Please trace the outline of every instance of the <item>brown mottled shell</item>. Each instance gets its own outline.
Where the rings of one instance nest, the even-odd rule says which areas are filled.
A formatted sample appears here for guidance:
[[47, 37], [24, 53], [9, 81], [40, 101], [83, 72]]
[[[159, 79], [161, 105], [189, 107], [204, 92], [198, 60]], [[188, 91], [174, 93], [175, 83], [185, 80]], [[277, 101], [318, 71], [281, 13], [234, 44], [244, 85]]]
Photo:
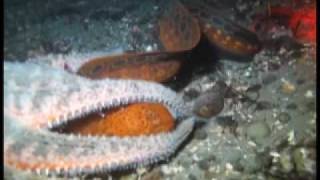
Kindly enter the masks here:
[[193, 18], [189, 12], [179, 3], [172, 3], [172, 5], [165, 11], [163, 16], [160, 19], [158, 24], [159, 32], [159, 39], [165, 49], [162, 51], [146, 53], [129, 53], [113, 56], [98, 57], [89, 61], [80, 67], [77, 74], [94, 79], [101, 79], [109, 77], [117, 78], [132, 79], [151, 80], [149, 81], [163, 82], [169, 79], [177, 73], [181, 66], [182, 52], [190, 50], [196, 46], [200, 39], [200, 31], [199, 26], [195, 18]]
[[78, 74], [82, 76], [92, 79], [116, 78], [126, 79], [136, 79], [152, 81], [158, 82], [162, 82], [166, 81], [172, 77], [181, 68], [181, 63], [179, 59], [171, 59], [174, 57], [172, 54], [164, 53], [152, 53], [148, 54], [126, 54], [114, 56], [109, 56], [101, 57], [91, 60], [86, 63], [78, 70]]

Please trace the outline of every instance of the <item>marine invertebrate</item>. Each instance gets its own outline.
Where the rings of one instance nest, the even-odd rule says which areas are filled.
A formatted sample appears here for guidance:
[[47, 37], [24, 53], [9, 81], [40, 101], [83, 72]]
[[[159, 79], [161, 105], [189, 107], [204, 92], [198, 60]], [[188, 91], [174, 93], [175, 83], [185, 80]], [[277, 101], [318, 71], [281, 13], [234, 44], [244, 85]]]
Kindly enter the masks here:
[[[248, 37], [241, 39], [237, 33], [240, 28], [229, 28], [233, 23], [222, 21], [229, 26], [223, 27], [215, 25], [216, 21], [211, 21], [212, 16], [199, 16], [195, 18], [194, 11], [189, 12], [191, 5], [186, 4], [182, 5], [177, 1], [172, 1], [164, 12], [164, 16], [159, 21], [159, 37], [164, 49], [159, 51], [153, 52], [126, 53], [113, 56], [106, 56], [105, 52], [71, 53], [64, 56], [50, 56], [38, 58], [42, 63], [11, 63], [5, 62], [5, 93], [4, 119], [5, 125], [5, 134], [4, 151], [6, 168], [24, 171], [30, 171], [48, 175], [74, 176], [99, 172], [105, 172], [144, 165], [159, 161], [170, 156], [193, 129], [193, 121], [192, 106], [187, 105], [175, 92], [156, 83], [134, 80], [116, 80], [111, 78], [125, 78], [142, 79], [162, 82], [173, 76], [181, 65], [181, 58], [195, 47], [200, 39], [201, 31], [209, 37], [220, 36], [211, 42], [220, 44], [218, 41], [235, 37], [247, 42], [234, 47], [231, 45], [240, 41], [231, 41], [221, 48], [231, 53], [250, 56], [258, 50], [259, 42], [255, 40], [255, 35], [245, 31]], [[144, 132], [126, 129], [124, 135], [118, 127], [128, 126], [126, 121], [114, 126], [112, 119], [108, 127], [113, 127], [106, 132], [104, 128], [101, 132], [82, 130], [86, 133], [95, 134], [94, 136], [66, 134], [62, 134], [54, 130], [71, 121], [83, 121], [82, 117], [88, 117], [107, 109], [131, 104], [140, 111], [139, 103], [151, 103], [158, 103], [163, 104], [153, 112], [165, 111], [166, 117], [160, 121], [165, 120], [168, 125], [158, 130], [158, 124], [150, 126], [152, 130]], [[96, 79], [104, 79], [99, 81], [93, 81], [78, 75]], [[70, 70], [74, 74], [66, 73], [64, 69]], [[146, 119], [141, 122], [151, 122]], [[211, 20], [209, 22], [200, 20]], [[197, 20], [201, 21], [200, 26]], [[103, 135], [97, 138], [98, 134]], [[133, 121], [137, 123], [142, 121]]]
[[214, 116], [218, 114], [223, 110], [224, 106], [224, 98], [228, 87], [222, 82], [217, 82], [216, 85], [202, 94], [196, 99], [194, 103], [193, 108], [194, 113], [201, 117], [209, 118]]
[[199, 44], [200, 38], [208, 39], [212, 46], [220, 51], [220, 54], [226, 54], [240, 58], [250, 60], [253, 55], [260, 50], [260, 43], [255, 33], [250, 31], [227, 18], [215, 3], [203, 0], [195, 2], [189, 1], [175, 1], [163, 2], [163, 7], [160, 13], [159, 17], [155, 17], [158, 23], [154, 24], [154, 30], [158, 40], [157, 44], [161, 48], [150, 52], [125, 52], [114, 55], [107, 55], [106, 52], [72, 53], [59, 57], [42, 57], [31, 60], [34, 61], [44, 63], [61, 68], [66, 68], [79, 75], [93, 79], [113, 78], [140, 79], [161, 82], [167, 81], [179, 71], [185, 57], [190, 52]]
[[[191, 131], [193, 126], [193, 119], [190, 115], [188, 106], [172, 91], [158, 84], [143, 81], [115, 80], [108, 79], [99, 81], [93, 81], [44, 65], [39, 65], [31, 63], [11, 63], [5, 62], [4, 71], [4, 160], [6, 168], [24, 171], [30, 171], [48, 175], [68, 175], [72, 176], [99, 172], [103, 172], [149, 164], [167, 158], [181, 143]], [[123, 137], [109, 136], [98, 137], [92, 136], [76, 136], [68, 134], [60, 134], [49, 130], [52, 128], [57, 127], [64, 123], [100, 110], [102, 108], [110, 108], [135, 102], [148, 102], [161, 103], [169, 109], [175, 120], [176, 127], [172, 131], [146, 136]]]

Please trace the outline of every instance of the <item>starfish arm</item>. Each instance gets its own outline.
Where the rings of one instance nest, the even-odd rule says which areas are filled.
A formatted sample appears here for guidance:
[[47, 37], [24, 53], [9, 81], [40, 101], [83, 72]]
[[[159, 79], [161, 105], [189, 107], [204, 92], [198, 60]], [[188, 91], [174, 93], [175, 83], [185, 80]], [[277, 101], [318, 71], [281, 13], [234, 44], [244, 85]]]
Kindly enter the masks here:
[[55, 69], [45, 65], [39, 65], [31, 63], [5, 63], [4, 70], [4, 83], [5, 103], [4, 110], [10, 112], [12, 116], [24, 117], [21, 122], [30, 128], [41, 128], [59, 125], [65, 121], [76, 118], [79, 115], [84, 115], [93, 111], [97, 111], [103, 108], [109, 109], [117, 106], [140, 102], [152, 102], [165, 104], [174, 116], [177, 115], [187, 116], [189, 111], [181, 97], [171, 90], [159, 84], [145, 81], [131, 80], [108, 79], [104, 80], [94, 81], [69, 73], [59, 69]]
[[52, 175], [75, 176], [94, 173], [105, 172], [130, 168], [134, 168], [138, 166], [151, 164], [168, 158], [176, 149], [191, 131], [193, 127], [193, 121], [191, 118], [184, 121], [181, 124], [174, 132], [148, 136], [126, 137], [98, 137], [88, 136], [84, 137], [80, 136], [59, 134], [40, 129], [36, 131], [20, 126], [12, 125], [17, 121], [8, 116], [5, 117], [6, 125], [6, 132], [4, 148], [5, 158], [5, 164], [16, 169], [33, 171], [39, 174]]
[[[159, 84], [144, 81], [107, 79], [107, 80], [92, 81], [52, 67], [30, 63], [5, 63], [4, 70], [4, 108], [5, 136], [4, 143], [5, 165], [16, 169], [36, 171], [44, 174], [75, 175], [115, 170], [153, 163], [170, 156], [192, 130], [194, 121], [190, 116], [189, 111], [182, 98], [173, 91]], [[173, 131], [156, 135], [129, 137], [87, 137], [62, 134], [49, 131], [52, 126], [58, 125], [101, 108], [110, 108], [136, 102], [155, 102], [165, 104], [176, 119], [183, 119]]]

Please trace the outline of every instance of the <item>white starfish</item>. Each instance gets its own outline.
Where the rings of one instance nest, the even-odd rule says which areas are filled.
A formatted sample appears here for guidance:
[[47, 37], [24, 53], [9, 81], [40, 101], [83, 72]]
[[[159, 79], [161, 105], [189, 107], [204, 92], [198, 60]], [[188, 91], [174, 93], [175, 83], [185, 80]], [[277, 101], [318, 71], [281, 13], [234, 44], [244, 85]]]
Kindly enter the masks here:
[[[29, 171], [47, 175], [74, 176], [99, 172], [106, 172], [153, 163], [166, 158], [171, 155], [192, 130], [194, 122], [189, 109], [181, 98], [173, 91], [159, 84], [150, 82], [134, 80], [118, 80], [110, 79], [94, 81], [45, 65], [30, 63], [18, 63], [4, 62], [4, 158], [5, 168], [20, 171]], [[61, 134], [50, 131], [50, 128], [57, 126], [64, 122], [103, 108], [109, 108], [136, 102], [156, 102], [164, 104], [178, 121], [177, 126], [173, 131], [156, 135], [119, 138], [121, 137], [92, 137]]]

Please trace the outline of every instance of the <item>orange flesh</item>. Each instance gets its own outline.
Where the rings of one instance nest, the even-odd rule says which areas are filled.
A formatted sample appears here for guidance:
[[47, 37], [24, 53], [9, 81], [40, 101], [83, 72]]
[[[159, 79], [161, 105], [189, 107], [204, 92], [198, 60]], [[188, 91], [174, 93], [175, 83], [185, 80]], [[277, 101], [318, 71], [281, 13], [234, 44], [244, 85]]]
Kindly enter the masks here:
[[131, 136], [146, 135], [155, 134], [163, 132], [168, 132], [172, 130], [175, 126], [173, 117], [167, 109], [163, 105], [155, 103], [138, 103], [129, 105], [123, 108], [119, 108], [107, 112], [104, 117], [102, 117], [104, 112], [92, 114], [84, 119], [74, 121], [76, 122], [71, 122], [63, 131], [67, 133], [72, 133], [76, 132], [85, 135], [91, 134], [92, 135], [98, 135]]

